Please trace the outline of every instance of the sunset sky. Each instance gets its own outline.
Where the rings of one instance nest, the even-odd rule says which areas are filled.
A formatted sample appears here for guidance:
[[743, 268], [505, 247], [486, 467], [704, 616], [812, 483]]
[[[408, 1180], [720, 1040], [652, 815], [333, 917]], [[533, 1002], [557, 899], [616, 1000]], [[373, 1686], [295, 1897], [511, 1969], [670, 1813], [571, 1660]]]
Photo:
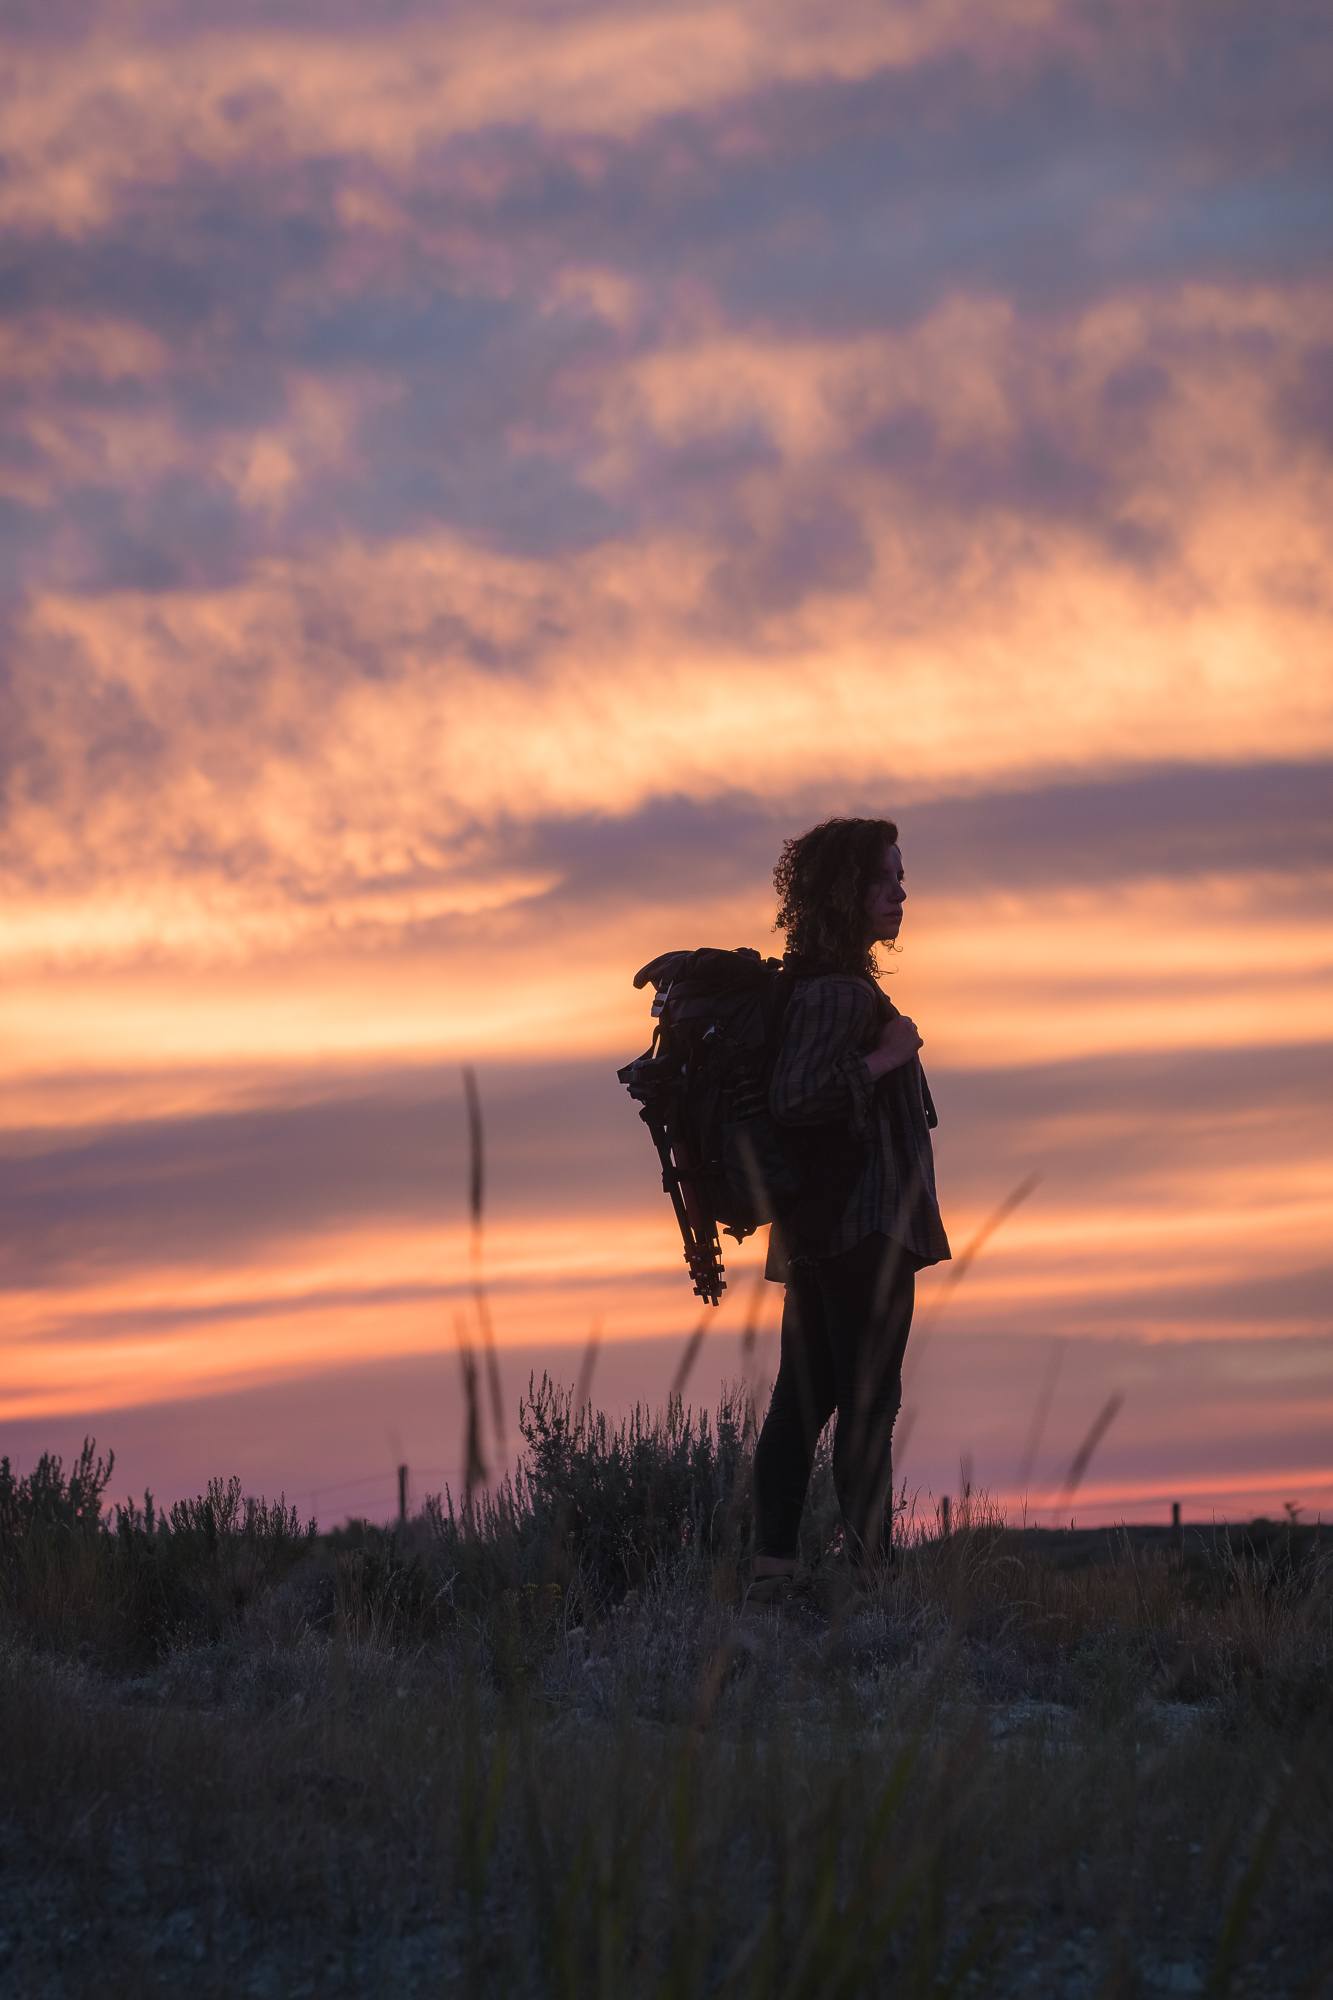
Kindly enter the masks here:
[[[783, 839], [836, 812], [896, 819], [907, 878], [906, 921], [881, 983], [924, 1036], [942, 1211], [957, 1260], [921, 1274], [897, 1469], [924, 1506], [971, 1475], [1007, 1508], [1050, 1521], [1069, 1459], [1110, 1396], [1123, 1399], [1070, 1511], [1087, 1520], [1333, 1512], [1333, 647], [1333, 35], [1310, 4], [864, 0], [442, 1], [233, 0], [224, 8], [9, 0], [0, 192], [0, 1448], [22, 1469], [91, 1435], [118, 1455], [109, 1497], [196, 1493], [216, 1473], [333, 1518], [390, 1509], [400, 1459], [419, 1493], [460, 1475], [459, 1327], [472, 1333], [463, 1064], [474, 1065], [486, 1121], [485, 1264], [514, 1445], [529, 1369], [572, 1385], [591, 1329], [601, 1332], [592, 1392], [611, 1411], [662, 1400], [698, 1311], [650, 1142], [614, 1072], [650, 1039], [635, 969], [664, 948], [745, 944], [780, 953], [771, 876]], [[758, 1309], [757, 1385], [772, 1379], [782, 1289], [757, 1282], [767, 1232], [737, 1248], [687, 1395], [712, 1409]], [[1039, 1177], [960, 1271], [963, 1253], [1028, 1175]]]

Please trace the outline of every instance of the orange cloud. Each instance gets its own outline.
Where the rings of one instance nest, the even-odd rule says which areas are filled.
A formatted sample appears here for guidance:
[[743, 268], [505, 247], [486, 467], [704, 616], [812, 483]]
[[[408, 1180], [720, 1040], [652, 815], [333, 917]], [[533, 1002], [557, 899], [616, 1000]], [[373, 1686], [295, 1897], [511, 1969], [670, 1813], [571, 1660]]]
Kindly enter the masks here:
[[[709, 618], [720, 553], [705, 528], [672, 521], [559, 558], [499, 554], [444, 530], [263, 558], [229, 588], [34, 594], [18, 630], [12, 669], [17, 698], [41, 724], [43, 753], [57, 780], [31, 789], [17, 770], [4, 849], [15, 869], [47, 884], [96, 851], [164, 898], [161, 826], [191, 855], [183, 896], [202, 893], [201, 858], [233, 848], [242, 824], [254, 859], [244, 873], [261, 903], [272, 875], [328, 897], [353, 875], [410, 869], [475, 825], [589, 811], [627, 813], [666, 788], [688, 797], [842, 783], [849, 757], [897, 798], [1028, 781], [1097, 763], [1307, 756], [1333, 742], [1323, 603], [1290, 580], [1317, 575], [1333, 510], [1333, 470], [1295, 455], [1269, 432], [1263, 392], [1223, 341], [1154, 417], [1174, 484], [1154, 492], [1152, 453], [1123, 502], [1142, 532], [1169, 526], [1177, 554], [1161, 570], [1109, 563], [1076, 522], [1044, 521], [1039, 566], [1015, 562], [1028, 529], [1002, 508], [970, 521], [958, 559], [939, 568], [914, 525], [920, 504], [855, 457], [858, 436], [877, 416], [864, 384], [873, 377], [936, 426], [940, 452], [1002, 449], [1016, 418], [999, 388], [1029, 341], [1010, 310], [950, 304], [901, 337], [804, 345], [707, 338], [606, 371], [591, 475], [626, 502], [643, 421], [673, 449], [733, 404], [776, 438], [787, 471], [737, 495], [762, 541], [789, 493], [822, 464], [842, 464], [838, 494], [854, 506], [872, 567], [858, 589], [812, 587], [797, 604], [738, 628]], [[1286, 333], [1311, 302], [1188, 289], [1163, 308], [1125, 300], [1089, 312], [1025, 377], [1025, 414], [1059, 435], [1076, 435], [1099, 378], [1139, 350], [1192, 337], [1209, 316], [1236, 341]], [[265, 518], [346, 458], [357, 421], [393, 391], [364, 375], [334, 386], [298, 379], [284, 422], [212, 440], [215, 468]], [[54, 472], [131, 483], [171, 464], [184, 448], [166, 416], [129, 413], [32, 420]], [[115, 699], [155, 738], [150, 817], [132, 764], [122, 785], [87, 785], [89, 720]], [[71, 690], [60, 712], [42, 700], [54, 670]], [[239, 921], [235, 884], [222, 880], [216, 901]], [[953, 547], [960, 529], [943, 519], [939, 544]], [[523, 669], [478, 664], [479, 650]]]

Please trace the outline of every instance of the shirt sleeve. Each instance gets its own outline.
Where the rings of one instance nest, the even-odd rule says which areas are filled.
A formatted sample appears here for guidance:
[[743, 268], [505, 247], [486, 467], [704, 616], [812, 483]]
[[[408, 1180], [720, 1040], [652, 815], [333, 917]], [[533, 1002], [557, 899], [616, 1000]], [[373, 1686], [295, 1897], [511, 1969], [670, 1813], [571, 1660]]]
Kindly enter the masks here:
[[788, 1009], [784, 1037], [770, 1082], [769, 1109], [777, 1124], [792, 1126], [846, 1121], [857, 1134], [869, 1130], [873, 1113], [874, 1083], [860, 1049], [873, 1022], [876, 1004], [868, 988], [859, 981], [835, 976], [810, 977], [795, 989]]

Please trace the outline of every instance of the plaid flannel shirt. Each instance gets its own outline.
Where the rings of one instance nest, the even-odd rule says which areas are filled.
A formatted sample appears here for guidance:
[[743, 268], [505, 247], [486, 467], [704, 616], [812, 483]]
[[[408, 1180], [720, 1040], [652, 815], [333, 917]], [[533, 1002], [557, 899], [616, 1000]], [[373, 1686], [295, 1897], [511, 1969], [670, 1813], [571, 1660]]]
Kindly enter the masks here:
[[[769, 1107], [775, 1122], [786, 1127], [844, 1125], [851, 1134], [870, 1139], [868, 1157], [832, 1227], [817, 1245], [817, 1255], [833, 1255], [849, 1249], [879, 1229], [904, 1246], [917, 1268], [952, 1258], [938, 1205], [930, 1130], [937, 1120], [918, 1057], [872, 1080], [865, 1060], [892, 1005], [870, 979], [836, 973], [798, 978], [788, 1007], [782, 1044], [770, 1082]], [[781, 1283], [786, 1281], [788, 1250], [777, 1221], [771, 1225], [765, 1277]]]

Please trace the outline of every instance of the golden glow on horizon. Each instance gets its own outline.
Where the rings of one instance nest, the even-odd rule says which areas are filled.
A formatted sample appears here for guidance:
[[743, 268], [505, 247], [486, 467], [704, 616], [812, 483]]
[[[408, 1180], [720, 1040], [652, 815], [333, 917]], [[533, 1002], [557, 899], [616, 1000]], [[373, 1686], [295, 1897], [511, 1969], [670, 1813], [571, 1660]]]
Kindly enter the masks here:
[[[1072, 1515], [1081, 1526], [1097, 1515], [1140, 1521], [1147, 1505], [1163, 1514], [1171, 1499], [1183, 1502], [1186, 1526], [1196, 1526], [1201, 1518], [1227, 1519], [1227, 1509], [1240, 1505], [1250, 1517], [1262, 1511], [1283, 1519], [1284, 1503], [1297, 1493], [1305, 1496], [1303, 1510], [1308, 1515], [1320, 1506], [1333, 1508], [1333, 1482], [1327, 1464], [1316, 1464], [1262, 1468], [1238, 1479], [1176, 1473], [1167, 1481], [1149, 1477], [1117, 1477], [1112, 1481], [1089, 1478], [1062, 1507], [1059, 1474], [1047, 1482], [1032, 1482], [1025, 1495], [1017, 1486], [1003, 1479], [981, 1482], [978, 1488], [999, 1506], [1012, 1526], [1021, 1518], [1025, 1497], [1030, 1525], [1049, 1526], [1052, 1512], [1063, 1525]], [[1189, 1502], [1208, 1501], [1207, 1507], [1189, 1508]], [[928, 1519], [934, 1509], [923, 1510]]]
[[[413, 1355], [438, 1355], [451, 1394], [456, 1370], [455, 1316], [464, 1314], [473, 1344], [481, 1345], [478, 1324], [466, 1293], [423, 1299], [304, 1303], [297, 1290], [288, 1299], [258, 1298], [249, 1309], [147, 1333], [79, 1334], [76, 1321], [56, 1339], [29, 1337], [4, 1341], [5, 1387], [0, 1393], [0, 1420], [165, 1402], [183, 1395], [213, 1395], [254, 1384], [287, 1380], [321, 1369]], [[588, 1236], [569, 1236], [555, 1250], [549, 1273], [586, 1281], [528, 1294], [497, 1291], [490, 1300], [498, 1347], [581, 1347], [612, 1301], [617, 1341], [686, 1334], [702, 1310], [679, 1266], [612, 1292], [594, 1282], [600, 1259]], [[729, 1289], [715, 1323], [738, 1329], [757, 1251], [750, 1245], [747, 1264], [728, 1259]], [[373, 1263], [345, 1273], [347, 1280], [373, 1290], [385, 1285], [386, 1245], [380, 1243]], [[299, 1277], [321, 1291], [342, 1261], [331, 1256], [318, 1274], [299, 1266]], [[450, 1269], [455, 1283], [466, 1283], [467, 1262], [460, 1239], [452, 1268], [441, 1258], [427, 1270]], [[649, 1257], [663, 1249], [659, 1217], [642, 1231]], [[771, 1326], [780, 1307], [780, 1292], [765, 1286], [764, 1322]], [[119, 1296], [146, 1312], [151, 1299], [127, 1286]], [[193, 1295], [197, 1305], [205, 1288], [185, 1282], [173, 1302]], [[288, 1266], [278, 1284], [291, 1287], [298, 1267]], [[400, 1263], [393, 1282], [411, 1284]], [[575, 1268], [574, 1249], [585, 1251], [585, 1261]], [[42, 1300], [49, 1324], [53, 1301]]]
[[[204, 1393], [364, 1358], [447, 1351], [456, 1312], [471, 1318], [469, 1231], [460, 1216], [437, 1225], [341, 1225], [326, 1235], [291, 1234], [267, 1245], [263, 1261], [224, 1270], [181, 1263], [9, 1295], [0, 1417], [79, 1410]], [[1292, 1162], [1284, 1176], [1264, 1167], [1269, 1197], [1258, 1204], [1227, 1165], [1184, 1174], [1166, 1211], [1159, 1212], [1160, 1189], [1043, 1216], [1041, 1190], [1001, 1228], [952, 1294], [948, 1264], [921, 1275], [920, 1302], [974, 1333], [992, 1325], [1001, 1339], [1018, 1308], [1032, 1325], [1065, 1331], [1080, 1325], [1084, 1301], [1156, 1293], [1158, 1310], [1128, 1304], [1123, 1325], [1147, 1340], [1252, 1337], [1250, 1324], [1172, 1317], [1173, 1296], [1188, 1299], [1191, 1286], [1251, 1282], [1320, 1261], [1325, 1252], [1329, 1188], [1319, 1169]], [[667, 1203], [651, 1203], [637, 1181], [622, 1206], [591, 1217], [574, 1200], [562, 1215], [550, 1202], [538, 1215], [501, 1212], [487, 1225], [483, 1254], [496, 1340], [503, 1347], [582, 1341], [593, 1317], [610, 1315], [609, 1338], [630, 1340], [682, 1333], [701, 1309], [689, 1288]], [[729, 1286], [715, 1325], [739, 1324], [767, 1236], [739, 1245], [723, 1239]], [[953, 1198], [945, 1201], [956, 1260], [986, 1218]], [[141, 1334], [97, 1324], [162, 1314], [163, 1330]], [[444, 1282], [455, 1293], [422, 1299], [375, 1295]], [[1327, 1316], [1283, 1321], [1287, 1334], [1326, 1331]], [[764, 1284], [764, 1321], [780, 1310], [780, 1287]], [[646, 1148], [641, 1148], [642, 1184], [654, 1178]], [[938, 1161], [947, 1197], [947, 1154]]]
[[[544, 953], [534, 978], [532, 937], [544, 928], [540, 904], [525, 912], [551, 876], [501, 875], [450, 889], [353, 893], [308, 919], [316, 939], [281, 956], [241, 955], [248, 922], [285, 928], [281, 907], [247, 912], [239, 891], [229, 911], [182, 899], [170, 957], [155, 943], [157, 963], [107, 963], [96, 937], [80, 938], [75, 905], [46, 916], [59, 955], [43, 969], [9, 956], [0, 1014], [8, 1071], [0, 1108], [25, 1079], [120, 1068], [129, 1076], [173, 1066], [217, 1069], [285, 1061], [378, 1064], [613, 1056], [623, 1062], [649, 1040], [648, 1003], [630, 985], [636, 966], [669, 945], [731, 938], [777, 954], [770, 898], [683, 899], [650, 912], [589, 909], [562, 921], [559, 950]], [[1333, 1011], [1333, 981], [1320, 876], [1311, 877], [1299, 913], [1268, 897], [1262, 877], [1219, 876], [913, 902], [884, 990], [922, 1027], [925, 1060], [960, 1068], [1060, 1060], [1102, 1053], [1320, 1041]], [[447, 950], [393, 939], [397, 929], [430, 916], [432, 899], [495, 915], [496, 926]], [[103, 950], [149, 933], [154, 904], [137, 915], [129, 901], [103, 911]], [[26, 935], [22, 902], [15, 920], [21, 946], [41, 936], [40, 903]], [[300, 939], [300, 911], [285, 929]]]

